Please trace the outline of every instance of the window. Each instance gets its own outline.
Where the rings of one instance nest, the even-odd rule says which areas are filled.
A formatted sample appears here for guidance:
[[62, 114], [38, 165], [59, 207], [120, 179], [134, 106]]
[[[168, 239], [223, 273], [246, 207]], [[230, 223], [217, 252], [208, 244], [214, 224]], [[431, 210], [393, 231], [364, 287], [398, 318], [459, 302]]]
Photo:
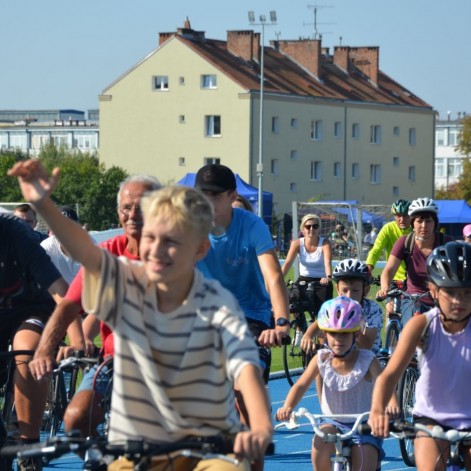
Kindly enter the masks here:
[[185, 115], [179, 115], [179, 123], [184, 123], [186, 122], [185, 117]]
[[360, 127], [359, 123], [353, 123], [352, 126], [352, 138], [356, 140], [359, 140], [360, 136]]
[[414, 182], [416, 179], [416, 167], [414, 166], [409, 166], [408, 173], [408, 177], [410, 181]]
[[297, 129], [298, 127], [298, 119], [296, 118], [291, 118], [290, 125], [291, 123], [291, 128]]
[[436, 158], [435, 161], [435, 176], [441, 178], [442, 178], [446, 177], [445, 166], [445, 158]]
[[279, 133], [279, 117], [275, 116], [273, 116], [272, 119], [272, 133], [277, 134]]
[[185, 85], [185, 77], [181, 76], [179, 78], [179, 85], [181, 86]]
[[393, 157], [393, 166], [395, 167], [399, 167], [400, 163], [400, 161], [399, 157]]
[[311, 126], [310, 135], [312, 140], [322, 140], [323, 132], [323, 124], [322, 120], [314, 120], [312, 121], [311, 122]]
[[297, 192], [297, 183], [292, 182], [291, 184], [290, 182], [290, 192], [295, 193]]
[[459, 136], [460, 132], [458, 129], [454, 128], [455, 129], [450, 128], [449, 130], [448, 143], [449, 146], [455, 146], [459, 145]]
[[360, 168], [359, 163], [352, 163], [351, 174], [352, 179], [358, 179], [360, 176]]
[[341, 175], [341, 163], [339, 162], [334, 162], [333, 169], [333, 174], [334, 178], [339, 178]]
[[377, 164], [371, 164], [370, 167], [370, 183], [375, 184], [380, 184], [381, 182], [381, 166]]
[[334, 137], [338, 139], [342, 138], [341, 137], [341, 122], [338, 121], [334, 123]]
[[204, 160], [204, 165], [216, 164], [220, 164], [221, 163], [221, 159], [216, 157], [205, 157]]
[[448, 161], [448, 177], [454, 178], [458, 178], [461, 174], [463, 170], [462, 163], [462, 159], [458, 158], [449, 158]]
[[416, 129], [414, 128], [410, 128], [409, 131], [409, 145], [414, 146], [416, 145]]
[[394, 136], [399, 136], [400, 134], [400, 130], [399, 126], [395, 126], [393, 129], [393, 132]]
[[381, 126], [379, 125], [372, 125], [370, 128], [370, 143], [375, 144], [380, 144], [381, 142]]
[[179, 157], [179, 161], [178, 162], [179, 166], [184, 166], [186, 165], [186, 161], [185, 157]]
[[445, 129], [443, 128], [436, 130], [436, 145], [439, 146], [444, 146], [446, 145], [445, 134]]
[[296, 150], [291, 150], [290, 153], [290, 160], [297, 160], [298, 158], [298, 151]]
[[279, 160], [277, 159], [271, 159], [270, 164], [270, 173], [273, 175], [278, 175], [279, 173]]
[[202, 75], [201, 78], [201, 88], [206, 89], [216, 89], [217, 87], [217, 77], [218, 76], [210, 74], [212, 75]]
[[399, 195], [399, 187], [397, 186], [393, 186], [392, 190], [392, 194], [394, 197], [398, 197]]
[[218, 115], [209, 115], [205, 116], [205, 135], [208, 137], [216, 137], [221, 135], [221, 117]]
[[154, 76], [153, 79], [153, 88], [154, 90], [163, 91], [167, 91], [169, 88], [169, 83], [168, 76], [162, 76], [164, 75], [160, 76]]
[[322, 162], [318, 161], [312, 161], [310, 167], [310, 179], [314, 181], [320, 181], [322, 178]]

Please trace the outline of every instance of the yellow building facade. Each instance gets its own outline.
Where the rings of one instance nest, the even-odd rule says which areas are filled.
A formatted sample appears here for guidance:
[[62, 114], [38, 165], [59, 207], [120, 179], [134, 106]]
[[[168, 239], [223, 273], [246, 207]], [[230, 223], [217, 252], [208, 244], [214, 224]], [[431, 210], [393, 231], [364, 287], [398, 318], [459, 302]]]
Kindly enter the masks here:
[[[317, 40], [276, 41], [265, 48], [263, 138], [263, 189], [274, 194], [275, 213], [290, 212], [292, 200], [303, 201], [313, 198], [328, 200], [355, 200], [363, 204], [390, 204], [394, 199], [433, 196], [434, 112], [432, 108], [379, 70], [379, 48], [336, 48], [332, 56]], [[187, 172], [194, 172], [207, 163], [221, 163], [230, 167], [252, 186], [258, 186], [260, 86], [260, 35], [251, 31], [231, 31], [226, 41], [205, 39], [204, 33], [183, 28], [174, 33], [161, 33], [158, 48], [107, 87], [100, 96], [100, 158], [106, 166], [117, 165], [132, 173], [150, 173], [166, 183], [179, 181]]]

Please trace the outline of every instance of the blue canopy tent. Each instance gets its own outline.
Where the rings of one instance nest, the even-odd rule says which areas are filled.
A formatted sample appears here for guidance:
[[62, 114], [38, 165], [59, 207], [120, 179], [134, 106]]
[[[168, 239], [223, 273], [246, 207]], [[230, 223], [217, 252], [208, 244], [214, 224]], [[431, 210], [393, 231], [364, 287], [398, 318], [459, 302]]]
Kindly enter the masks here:
[[[235, 174], [236, 182], [236, 187], [237, 193], [249, 200], [253, 207], [255, 213], [257, 213], [258, 207], [258, 189], [250, 185], [240, 178], [238, 174]], [[263, 220], [267, 225], [271, 226], [272, 222], [273, 194], [263, 190]], [[187, 186], [194, 187], [196, 175], [195, 173], [188, 173], [176, 183]]]
[[462, 239], [462, 228], [467, 224], [471, 224], [471, 207], [467, 204], [465, 200], [434, 200], [440, 210], [438, 215], [440, 226], [444, 228], [447, 234], [458, 239]]

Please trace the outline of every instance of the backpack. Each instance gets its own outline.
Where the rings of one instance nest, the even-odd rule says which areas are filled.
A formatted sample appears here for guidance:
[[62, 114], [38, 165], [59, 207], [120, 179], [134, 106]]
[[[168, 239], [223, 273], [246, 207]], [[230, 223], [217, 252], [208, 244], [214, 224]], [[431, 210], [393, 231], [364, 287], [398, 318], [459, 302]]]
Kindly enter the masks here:
[[[415, 234], [416, 233], [412, 232], [406, 236], [404, 247], [404, 255], [403, 259], [407, 272], [407, 265], [412, 253], [415, 241]], [[439, 244], [437, 245], [443, 245], [445, 242], [445, 236], [444, 234], [440, 232], [439, 235]]]

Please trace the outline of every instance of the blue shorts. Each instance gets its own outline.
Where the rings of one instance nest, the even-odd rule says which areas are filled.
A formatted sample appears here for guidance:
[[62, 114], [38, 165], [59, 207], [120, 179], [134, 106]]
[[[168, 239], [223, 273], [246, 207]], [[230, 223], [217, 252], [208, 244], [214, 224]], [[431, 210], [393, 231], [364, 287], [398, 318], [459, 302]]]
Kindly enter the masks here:
[[[109, 386], [110, 382], [112, 378], [113, 369], [108, 365], [99, 364], [101, 365], [95, 365], [83, 376], [82, 381], [76, 392], [85, 391], [94, 391], [104, 396]], [[101, 369], [98, 371], [99, 367]]]
[[[371, 435], [362, 435], [355, 433], [350, 439], [345, 442], [346, 444], [353, 445], [370, 445], [377, 449], [378, 453], [378, 461], [380, 462], [384, 459], [385, 455], [384, 451], [382, 447], [383, 439], [378, 438]], [[321, 419], [321, 425], [329, 424], [335, 426], [339, 431], [342, 434], [346, 433], [350, 431], [354, 423], [348, 424], [343, 423], [330, 419]]]

